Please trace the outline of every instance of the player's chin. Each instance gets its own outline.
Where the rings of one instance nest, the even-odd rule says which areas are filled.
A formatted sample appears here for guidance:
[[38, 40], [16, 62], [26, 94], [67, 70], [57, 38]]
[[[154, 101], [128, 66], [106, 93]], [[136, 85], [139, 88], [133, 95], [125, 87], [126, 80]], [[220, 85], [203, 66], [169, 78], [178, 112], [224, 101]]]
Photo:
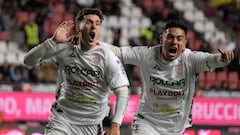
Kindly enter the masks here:
[[97, 40], [88, 40], [88, 44], [92, 46], [95, 45], [96, 45]]
[[169, 61], [175, 60], [178, 56], [176, 53], [168, 53], [167, 58]]

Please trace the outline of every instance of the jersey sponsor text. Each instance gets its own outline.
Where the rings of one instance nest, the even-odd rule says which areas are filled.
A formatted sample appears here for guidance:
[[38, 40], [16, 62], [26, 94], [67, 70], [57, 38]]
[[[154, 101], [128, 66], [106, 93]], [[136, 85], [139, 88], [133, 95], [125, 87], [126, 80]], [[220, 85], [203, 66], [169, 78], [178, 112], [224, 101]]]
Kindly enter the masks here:
[[150, 76], [150, 81], [151, 81], [153, 85], [157, 85], [168, 86], [184, 86], [185, 84], [185, 79], [175, 80], [172, 81], [168, 80], [164, 80], [160, 78], [156, 77]]
[[100, 86], [99, 85], [99, 82], [93, 82], [83, 81], [79, 81], [68, 79], [67, 78], [67, 82], [72, 85], [83, 86], [87, 87], [91, 87], [91, 88], [95, 86], [96, 87]]
[[76, 66], [71, 66], [65, 65], [65, 72], [69, 74], [69, 75], [73, 74], [86, 76], [90, 76], [98, 78], [102, 77], [101, 76], [101, 72], [97, 70], [88, 69], [86, 68], [82, 68], [82, 69]]
[[150, 88], [149, 90], [150, 92], [151, 93], [158, 96], [174, 96], [175, 97], [180, 96], [184, 96], [185, 94], [185, 90], [177, 91], [163, 90], [158, 90]]

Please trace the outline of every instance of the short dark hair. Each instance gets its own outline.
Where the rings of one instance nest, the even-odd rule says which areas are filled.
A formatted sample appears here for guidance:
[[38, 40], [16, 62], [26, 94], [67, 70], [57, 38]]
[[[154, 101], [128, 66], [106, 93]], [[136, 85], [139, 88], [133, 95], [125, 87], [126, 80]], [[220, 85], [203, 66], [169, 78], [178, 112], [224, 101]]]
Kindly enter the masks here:
[[75, 21], [78, 22], [82, 21], [83, 20], [85, 15], [93, 14], [99, 16], [101, 23], [103, 22], [104, 18], [103, 14], [99, 9], [95, 8], [83, 8], [82, 10], [78, 12], [77, 16], [75, 17]]
[[181, 28], [183, 31], [184, 29], [185, 34], [187, 34], [187, 30], [188, 30], [187, 26], [185, 22], [181, 20], [171, 20], [167, 21], [167, 22], [164, 28], [164, 31], [167, 29], [174, 27]]

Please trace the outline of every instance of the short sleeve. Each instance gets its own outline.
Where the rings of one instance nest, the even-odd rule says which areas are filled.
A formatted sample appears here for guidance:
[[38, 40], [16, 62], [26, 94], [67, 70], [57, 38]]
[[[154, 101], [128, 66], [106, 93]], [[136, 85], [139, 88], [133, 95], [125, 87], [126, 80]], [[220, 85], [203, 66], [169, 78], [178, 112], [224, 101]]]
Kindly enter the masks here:
[[129, 83], [126, 72], [123, 65], [122, 64], [119, 58], [115, 56], [111, 51], [110, 53], [108, 53], [106, 61], [106, 65], [107, 67], [105, 71], [106, 73], [106, 77], [109, 85], [111, 89], [118, 88], [124, 86], [128, 86], [129, 84]]

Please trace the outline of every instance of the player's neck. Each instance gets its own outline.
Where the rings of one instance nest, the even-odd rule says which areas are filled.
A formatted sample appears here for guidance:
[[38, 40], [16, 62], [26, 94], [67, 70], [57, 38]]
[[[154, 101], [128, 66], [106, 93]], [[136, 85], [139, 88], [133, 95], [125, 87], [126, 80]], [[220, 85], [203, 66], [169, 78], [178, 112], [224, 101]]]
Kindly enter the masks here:
[[91, 44], [83, 42], [81, 42], [81, 50], [86, 51], [91, 50], [96, 47], [96, 43], [91, 43]]

